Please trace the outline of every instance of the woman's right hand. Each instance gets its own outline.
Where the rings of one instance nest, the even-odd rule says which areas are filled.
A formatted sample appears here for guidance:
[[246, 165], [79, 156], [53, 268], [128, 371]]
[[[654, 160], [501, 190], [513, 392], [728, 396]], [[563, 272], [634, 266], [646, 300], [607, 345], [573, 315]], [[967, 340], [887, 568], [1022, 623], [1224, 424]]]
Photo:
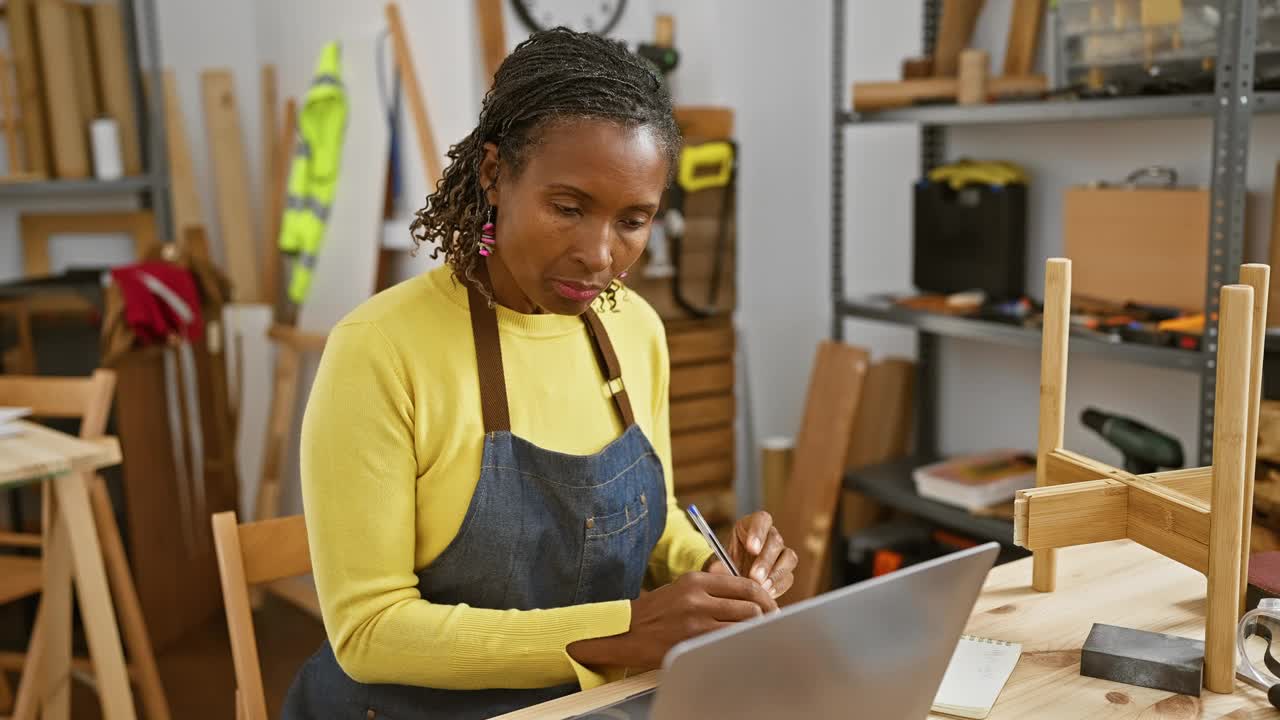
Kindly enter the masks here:
[[678, 642], [745, 620], [779, 610], [776, 600], [757, 583], [748, 578], [704, 572], [692, 572], [681, 576], [674, 582], [646, 593], [631, 602], [631, 619], [627, 665], [634, 668], [657, 669], [670, 648]]
[[569, 654], [579, 662], [589, 666], [620, 666], [645, 670], [659, 668], [668, 650], [678, 642], [745, 620], [779, 610], [776, 601], [757, 583], [749, 578], [708, 572], [690, 572], [671, 583], [648, 592], [631, 601], [631, 618], [629, 631], [620, 635], [576, 641], [567, 647]]

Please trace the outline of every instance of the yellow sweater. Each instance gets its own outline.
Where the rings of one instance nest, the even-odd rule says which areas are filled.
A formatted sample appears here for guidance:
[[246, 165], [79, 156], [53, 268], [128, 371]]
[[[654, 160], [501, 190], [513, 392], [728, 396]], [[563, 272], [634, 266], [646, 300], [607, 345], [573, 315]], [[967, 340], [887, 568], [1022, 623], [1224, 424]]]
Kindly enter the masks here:
[[[577, 664], [565, 650], [572, 641], [625, 633], [630, 627], [630, 604], [625, 600], [532, 611], [498, 610], [434, 604], [419, 596], [415, 571], [429, 565], [453, 539], [469, 506], [480, 473], [483, 427], [465, 287], [453, 282], [446, 265], [377, 294], [347, 316], [329, 335], [305, 412], [300, 446], [302, 491], [315, 579], [326, 630], [341, 668], [356, 681], [460, 689], [544, 687], [578, 681], [585, 690], [615, 678]], [[597, 452], [623, 432], [580, 317], [523, 314], [497, 307], [513, 432], [541, 447], [574, 455]], [[621, 361], [636, 420], [662, 460], [668, 492], [667, 527], [648, 563], [649, 584], [664, 584], [703, 565], [712, 552], [673, 500], [670, 455], [667, 346], [660, 318], [635, 292], [620, 293], [618, 311], [600, 313]]]

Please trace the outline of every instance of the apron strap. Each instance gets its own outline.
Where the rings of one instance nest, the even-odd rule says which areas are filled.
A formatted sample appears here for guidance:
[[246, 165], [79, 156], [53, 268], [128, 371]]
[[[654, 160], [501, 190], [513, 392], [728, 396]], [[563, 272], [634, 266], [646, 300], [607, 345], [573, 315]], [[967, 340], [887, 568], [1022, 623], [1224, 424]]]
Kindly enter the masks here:
[[489, 307], [486, 299], [471, 283], [467, 283], [471, 323], [477, 358], [477, 363], [484, 429], [486, 434], [511, 430], [508, 402], [496, 314], [493, 308]]
[[[486, 433], [510, 431], [511, 425], [496, 313], [488, 304], [484, 296], [471, 284], [467, 282], [473, 338], [475, 343], [484, 428]], [[588, 308], [582, 316], [595, 350], [600, 369], [609, 385], [614, 402], [624, 426], [629, 427], [635, 423], [634, 414], [622, 378], [621, 365], [604, 325], [594, 310]]]
[[634, 424], [634, 415], [622, 377], [621, 365], [604, 325], [593, 309], [589, 308], [582, 315], [596, 350], [596, 354], [603, 374], [607, 380], [624, 427], [629, 427]]

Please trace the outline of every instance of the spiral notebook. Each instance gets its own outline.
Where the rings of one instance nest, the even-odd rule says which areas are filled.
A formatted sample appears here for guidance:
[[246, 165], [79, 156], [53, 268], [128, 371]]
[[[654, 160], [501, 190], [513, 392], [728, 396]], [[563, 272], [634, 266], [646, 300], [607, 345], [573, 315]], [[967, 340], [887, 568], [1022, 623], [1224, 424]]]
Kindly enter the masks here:
[[1021, 644], [964, 635], [958, 643], [935, 698], [931, 711], [949, 715], [980, 720], [987, 717], [1021, 656]]

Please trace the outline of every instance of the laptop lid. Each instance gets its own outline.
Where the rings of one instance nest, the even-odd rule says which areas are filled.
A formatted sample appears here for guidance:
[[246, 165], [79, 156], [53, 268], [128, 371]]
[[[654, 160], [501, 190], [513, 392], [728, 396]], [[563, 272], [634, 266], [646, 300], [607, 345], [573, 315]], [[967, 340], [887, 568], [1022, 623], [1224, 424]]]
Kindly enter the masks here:
[[676, 644], [666, 656], [650, 718], [657, 720], [718, 717], [778, 719], [787, 717], [926, 718], [950, 659], [986, 577], [1000, 551], [998, 543], [988, 543], [811, 598], [783, 609], [780, 613], [746, 622]]

